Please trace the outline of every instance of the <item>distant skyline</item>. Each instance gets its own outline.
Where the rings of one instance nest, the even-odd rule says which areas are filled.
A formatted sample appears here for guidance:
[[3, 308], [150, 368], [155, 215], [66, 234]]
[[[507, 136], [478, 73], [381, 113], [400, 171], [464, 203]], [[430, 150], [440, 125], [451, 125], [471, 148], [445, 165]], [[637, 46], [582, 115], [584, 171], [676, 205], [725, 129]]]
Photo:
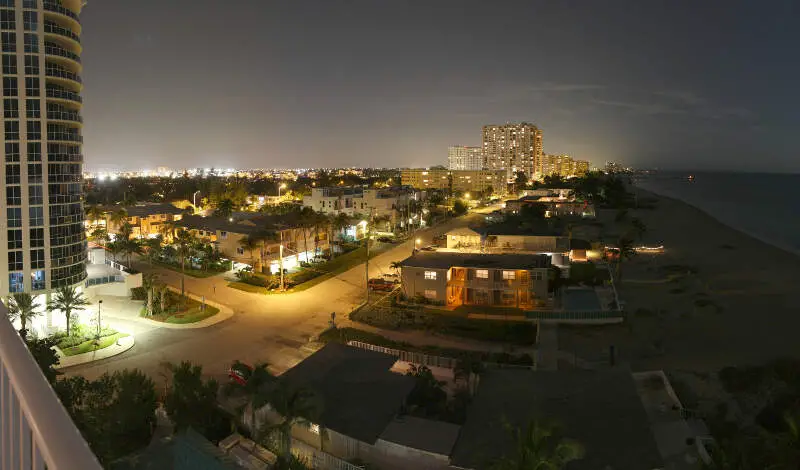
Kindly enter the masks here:
[[364, 166], [385, 167], [446, 165], [449, 145], [479, 145], [482, 124], [528, 121], [544, 130], [544, 153], [566, 153], [600, 167], [608, 159], [639, 167], [800, 172], [800, 154], [794, 127], [798, 120], [800, 63], [793, 58], [795, 44], [800, 44], [800, 6], [791, 1], [669, 2], [613, 1], [538, 2], [530, 1], [318, 1], [107, 0], [89, 3], [82, 12], [85, 162], [88, 170], [203, 167], [227, 168]]

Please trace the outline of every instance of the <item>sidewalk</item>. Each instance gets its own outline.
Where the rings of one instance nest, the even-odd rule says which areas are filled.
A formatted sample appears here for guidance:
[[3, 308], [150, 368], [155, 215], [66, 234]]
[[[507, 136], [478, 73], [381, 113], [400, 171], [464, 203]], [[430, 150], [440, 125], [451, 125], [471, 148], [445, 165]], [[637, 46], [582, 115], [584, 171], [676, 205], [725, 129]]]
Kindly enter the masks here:
[[128, 336], [121, 338], [114, 344], [105, 348], [96, 351], [79, 354], [71, 356], [65, 356], [58, 350], [59, 360], [59, 364], [55, 369], [61, 369], [83, 364], [104, 359], [118, 355], [132, 348], [135, 343], [134, 337], [132, 334]]
[[[208, 327], [222, 322], [232, 317], [235, 312], [229, 307], [207, 299], [205, 301], [206, 304], [219, 309], [218, 313], [210, 317], [194, 323], [178, 324], [174, 324], [162, 322], [141, 317], [139, 314], [144, 303], [143, 301], [136, 301], [126, 298], [122, 298], [103, 296], [102, 297], [106, 305], [111, 304], [116, 304], [112, 310], [108, 310], [103, 313], [105, 317], [125, 320], [145, 325], [156, 328], [177, 329], [195, 329]], [[202, 297], [187, 292], [188, 297], [202, 303]], [[129, 303], [135, 307], [130, 308], [120, 308], [120, 304], [127, 304]], [[179, 293], [180, 289], [168, 286], [170, 290]], [[93, 306], [98, 305], [94, 302]]]

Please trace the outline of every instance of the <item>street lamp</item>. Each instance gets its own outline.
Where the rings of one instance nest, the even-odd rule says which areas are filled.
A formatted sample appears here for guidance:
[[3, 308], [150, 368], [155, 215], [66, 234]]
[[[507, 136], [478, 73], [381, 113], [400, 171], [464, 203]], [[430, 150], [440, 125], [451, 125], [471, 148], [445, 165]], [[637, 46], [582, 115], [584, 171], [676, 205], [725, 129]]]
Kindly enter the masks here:
[[413, 248], [412, 254], [418, 250], [418, 247], [421, 242], [421, 239], [419, 238], [418, 237], [415, 241], [414, 246], [414, 250]]
[[282, 189], [286, 189], [287, 185], [284, 183], [283, 183], [279, 185], [278, 190], [278, 198], [280, 198], [281, 194], [280, 194]]
[[101, 298], [98, 302], [97, 324], [97, 337], [99, 338], [101, 334], [102, 329], [101, 328], [101, 305], [103, 301]]
[[195, 210], [197, 206], [196, 201], [196, 195], [200, 193], [199, 189], [198, 191], [193, 192], [193, 205], [195, 206]]

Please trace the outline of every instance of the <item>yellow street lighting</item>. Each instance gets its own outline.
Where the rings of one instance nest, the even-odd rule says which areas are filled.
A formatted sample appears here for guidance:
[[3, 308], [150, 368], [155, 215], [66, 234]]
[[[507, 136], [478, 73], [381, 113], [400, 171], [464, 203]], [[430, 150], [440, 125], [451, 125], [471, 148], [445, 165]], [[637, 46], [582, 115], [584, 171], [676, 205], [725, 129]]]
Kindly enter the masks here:
[[470, 199], [470, 193], [465, 193], [464, 196], [466, 199]]

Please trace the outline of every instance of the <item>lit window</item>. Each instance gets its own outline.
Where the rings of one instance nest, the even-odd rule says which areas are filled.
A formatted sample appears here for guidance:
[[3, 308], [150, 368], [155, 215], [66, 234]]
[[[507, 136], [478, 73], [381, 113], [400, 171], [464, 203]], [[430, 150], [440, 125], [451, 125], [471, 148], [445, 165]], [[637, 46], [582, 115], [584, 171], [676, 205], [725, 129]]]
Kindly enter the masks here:
[[516, 277], [516, 272], [514, 271], [503, 271], [503, 279], [506, 280], [514, 280]]
[[488, 271], [487, 269], [480, 269], [476, 270], [476, 278], [481, 279], [488, 279], [489, 276]]
[[424, 297], [428, 299], [435, 299], [437, 298], [437, 294], [436, 290], [426, 289], [424, 292]]
[[427, 280], [436, 280], [437, 278], [437, 273], [434, 271], [425, 271], [424, 274], [424, 278]]

